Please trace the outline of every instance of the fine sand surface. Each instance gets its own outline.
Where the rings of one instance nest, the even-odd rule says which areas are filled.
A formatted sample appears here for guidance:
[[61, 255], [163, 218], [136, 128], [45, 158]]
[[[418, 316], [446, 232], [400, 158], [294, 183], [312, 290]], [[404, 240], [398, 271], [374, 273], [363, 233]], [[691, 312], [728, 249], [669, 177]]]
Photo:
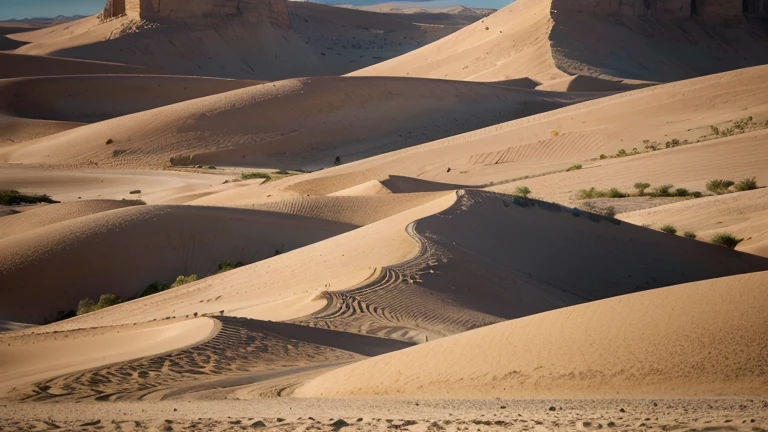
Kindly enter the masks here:
[[126, 169], [167, 166], [171, 157], [194, 155], [193, 163], [233, 166], [270, 167], [285, 169], [315, 169], [332, 166], [337, 156], [346, 162], [553, 109], [596, 97], [591, 95], [531, 91], [478, 83], [388, 78], [319, 77], [280, 81], [246, 88], [109, 120], [38, 140], [0, 149], [0, 157], [8, 162], [76, 166], [110, 166]]
[[[144, 67], [152, 71], [180, 75], [192, 75], [267, 80], [345, 73], [386, 60], [420, 47], [443, 37], [480, 18], [473, 15], [445, 20], [445, 14], [385, 14], [307, 3], [274, 1], [262, 12], [242, 8], [239, 14], [212, 14], [205, 16], [183, 10], [173, 13], [162, 22], [141, 20], [131, 14], [103, 22], [95, 16], [39, 30], [9, 35], [9, 39], [28, 43], [16, 49], [16, 53], [129, 64]], [[214, 6], [226, 7], [228, 2], [223, 1]], [[186, 4], [180, 1], [176, 7], [183, 8]]]
[[753, 396], [765, 397], [768, 390], [763, 360], [768, 354], [768, 329], [765, 325], [764, 311], [767, 306], [768, 273], [764, 272], [670, 287], [572, 307], [498, 324], [354, 364], [322, 375], [297, 389], [293, 395], [304, 397], [399, 395], [443, 397], [506, 397], [515, 398]]
[[[758, 1], [743, 2], [752, 15], [744, 20], [739, 1], [679, 3], [674, 7], [639, 1], [518, 0], [498, 12], [457, 7], [427, 10], [413, 3], [344, 7], [278, 0], [171, 0], [140, 2], [111, 0], [102, 14], [35, 29], [1, 30], [0, 76], [0, 190], [49, 195], [60, 204], [10, 204], [0, 208], [0, 430], [217, 431], [263, 430], [448, 431], [662, 430], [759, 432], [768, 429], [768, 222], [768, 65], [768, 40]], [[704, 189], [710, 180], [756, 178], [758, 189], [715, 196]], [[636, 182], [703, 192], [703, 196], [637, 196]], [[121, 303], [75, 316], [81, 299], [120, 295]], [[709, 244], [712, 236], [725, 231], [743, 240], [734, 250]], [[632, 192], [631, 197], [583, 199], [580, 189]], [[145, 289], [192, 275], [197, 279], [150, 295]], [[675, 225], [679, 236], [659, 231], [663, 224]]]
[[261, 83], [257, 81], [229, 80], [193, 77], [139, 75], [78, 75], [69, 76], [32, 77], [0, 80], [0, 146], [39, 138], [68, 130], [86, 123], [93, 123], [162, 106], [254, 85]]
[[[350, 230], [354, 226], [328, 221], [315, 220], [297, 216], [238, 209], [179, 206], [134, 206], [63, 221], [0, 240], [0, 273], [3, 277], [3, 295], [7, 300], [0, 309], [0, 316], [11, 321], [39, 323], [52, 318], [59, 311], [75, 309], [80, 299], [111, 293], [127, 299], [135, 297], [154, 281], [170, 285], [179, 275], [195, 274], [202, 277], [215, 273], [220, 262], [235, 262], [252, 263]], [[79, 265], [84, 259], [90, 266]], [[40, 267], [50, 270], [41, 273]]]
[[763, 188], [758, 190], [710, 197], [699, 200], [686, 201], [657, 208], [636, 211], [620, 215], [619, 218], [630, 223], [658, 227], [665, 224], [672, 224], [681, 232], [692, 231], [705, 242], [718, 233], [730, 233], [743, 240], [735, 249], [756, 255], [768, 257], [768, 189]]
[[[495, 81], [528, 77], [544, 83], [571, 75], [587, 75], [595, 77], [663, 82], [685, 79], [765, 63], [768, 40], [761, 24], [717, 25], [693, 19], [658, 20], [600, 11], [571, 12], [581, 4], [570, 0], [517, 0], [508, 6], [481, 20], [428, 46], [393, 59], [352, 73], [352, 75], [405, 76], [482, 81]], [[622, 7], [608, 4], [606, 9]]]

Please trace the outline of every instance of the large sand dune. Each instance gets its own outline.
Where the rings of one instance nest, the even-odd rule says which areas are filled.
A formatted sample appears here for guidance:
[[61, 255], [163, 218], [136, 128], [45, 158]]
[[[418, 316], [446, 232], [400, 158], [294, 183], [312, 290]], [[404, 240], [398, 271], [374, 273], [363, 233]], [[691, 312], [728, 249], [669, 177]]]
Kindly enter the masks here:
[[52, 75], [75, 75], [106, 74], [135, 74], [152, 73], [152, 71], [146, 68], [117, 63], [113, 63], [33, 55], [27, 55], [10, 52], [0, 52], [0, 61], [4, 65], [0, 72], [0, 79]]
[[[193, 163], [218, 165], [315, 169], [332, 166], [336, 157], [346, 162], [556, 108], [595, 97], [591, 95], [539, 92], [475, 83], [395, 78], [354, 78], [322, 77], [280, 81], [211, 96], [118, 118], [4, 149], [6, 162], [79, 165], [117, 166], [123, 168], [168, 165], [170, 157], [194, 155]], [[104, 145], [111, 138], [112, 144]]]
[[670, 17], [627, 13], [626, 9], [643, 8], [639, 0], [626, 2], [578, 2], [570, 0], [518, 0], [503, 9], [445, 38], [418, 50], [353, 73], [359, 75], [409, 76], [482, 81], [493, 81], [527, 77], [543, 82], [577, 74], [616, 79], [635, 79], [649, 81], [672, 81], [766, 63], [768, 37], [761, 23], [751, 24], [744, 20], [724, 26], [723, 19], [706, 19], [696, 16], [687, 8], [688, 16]]
[[443, 22], [442, 14], [414, 16], [407, 14], [384, 14], [306, 3], [262, 0], [245, 3], [230, 0], [206, 4], [202, 11], [184, 2], [162, 2], [160, 14], [135, 12], [105, 20], [94, 16], [44, 29], [7, 36], [12, 39], [29, 43], [16, 49], [17, 53], [130, 64], [177, 75], [195, 75], [266, 80], [345, 73], [383, 61], [425, 45], [457, 30], [478, 17], [468, 17], [461, 21]]
[[[181, 206], [140, 206], [99, 213], [53, 224], [4, 239], [0, 243], [0, 273], [5, 301], [0, 312], [1, 317], [10, 321], [39, 322], [52, 317], [59, 311], [75, 308], [80, 299], [111, 293], [130, 300], [154, 282], [170, 284], [179, 275], [196, 274], [203, 277], [216, 272], [218, 264], [225, 261], [251, 263], [327, 238], [352, 229], [350, 225], [289, 215], [246, 210]], [[48, 268], [47, 272], [40, 272], [39, 268]]]
[[549, 312], [480, 329], [365, 361], [327, 373], [299, 388], [294, 394], [306, 397], [385, 395], [408, 395], [449, 397], [600, 398], [723, 396], [765, 396], [768, 388], [763, 360], [768, 354], [768, 335], [763, 313], [768, 304], [766, 292], [767, 272], [694, 283], [639, 293]]

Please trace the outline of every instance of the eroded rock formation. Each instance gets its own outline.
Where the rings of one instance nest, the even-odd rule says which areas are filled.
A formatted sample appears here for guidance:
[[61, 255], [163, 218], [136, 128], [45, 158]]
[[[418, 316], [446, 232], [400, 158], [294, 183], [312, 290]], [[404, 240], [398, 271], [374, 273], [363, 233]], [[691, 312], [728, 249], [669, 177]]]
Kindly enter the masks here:
[[641, 17], [645, 16], [666, 20], [692, 18], [697, 18], [710, 22], [735, 22], [742, 21], [745, 15], [752, 16], [765, 16], [766, 14], [768, 0], [553, 0], [553, 9], [557, 11], [563, 11], [585, 13], [600, 15], [624, 15]]
[[225, 18], [238, 17], [252, 21], [266, 21], [275, 26], [286, 27], [290, 24], [285, 0], [107, 0], [103, 14], [103, 19], [108, 19], [126, 14], [150, 21], [163, 22], [183, 21], [189, 23], [214, 21], [219, 18]]

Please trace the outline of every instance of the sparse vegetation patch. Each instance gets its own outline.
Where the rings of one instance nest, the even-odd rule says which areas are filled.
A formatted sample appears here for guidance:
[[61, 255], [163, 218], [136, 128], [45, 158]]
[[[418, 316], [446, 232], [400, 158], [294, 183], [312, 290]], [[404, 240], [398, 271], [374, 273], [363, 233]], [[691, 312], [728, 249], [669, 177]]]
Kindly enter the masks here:
[[717, 246], [725, 247], [730, 249], [734, 249], [738, 244], [744, 240], [743, 238], [741, 239], [736, 238], [735, 236], [729, 233], [721, 233], [714, 235], [711, 239], [711, 243]]
[[660, 231], [665, 232], [665, 233], [675, 235], [677, 232], [677, 230], [673, 225], [667, 224], [660, 227]]
[[514, 195], [520, 196], [524, 198], [528, 198], [531, 193], [531, 190], [526, 186], [521, 186], [517, 187], [515, 192]]
[[115, 305], [120, 303], [123, 301], [120, 297], [113, 294], [102, 294], [98, 302], [94, 302], [91, 298], [86, 298], [80, 301], [76, 313], [78, 316]]
[[568, 172], [582, 169], [584, 167], [580, 164], [577, 164], [570, 167], [566, 170]]
[[684, 235], [684, 237], [691, 239], [696, 239], [697, 237], [697, 236], [694, 232], [690, 231], [686, 231], [683, 235]]
[[32, 195], [24, 194], [16, 190], [0, 190], [0, 205], [14, 205], [25, 204], [48, 203], [58, 203], [58, 201], [53, 200], [47, 195]]

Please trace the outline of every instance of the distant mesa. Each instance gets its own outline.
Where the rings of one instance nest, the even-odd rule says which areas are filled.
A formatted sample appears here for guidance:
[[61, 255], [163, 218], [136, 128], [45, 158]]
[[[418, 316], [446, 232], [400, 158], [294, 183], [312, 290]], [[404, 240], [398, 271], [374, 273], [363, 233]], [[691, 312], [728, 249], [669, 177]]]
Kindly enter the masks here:
[[102, 16], [103, 21], [124, 15], [134, 16], [145, 20], [159, 22], [201, 20], [207, 20], [230, 16], [239, 16], [252, 19], [263, 19], [278, 27], [289, 27], [288, 9], [285, 0], [152, 0], [107, 0]]

